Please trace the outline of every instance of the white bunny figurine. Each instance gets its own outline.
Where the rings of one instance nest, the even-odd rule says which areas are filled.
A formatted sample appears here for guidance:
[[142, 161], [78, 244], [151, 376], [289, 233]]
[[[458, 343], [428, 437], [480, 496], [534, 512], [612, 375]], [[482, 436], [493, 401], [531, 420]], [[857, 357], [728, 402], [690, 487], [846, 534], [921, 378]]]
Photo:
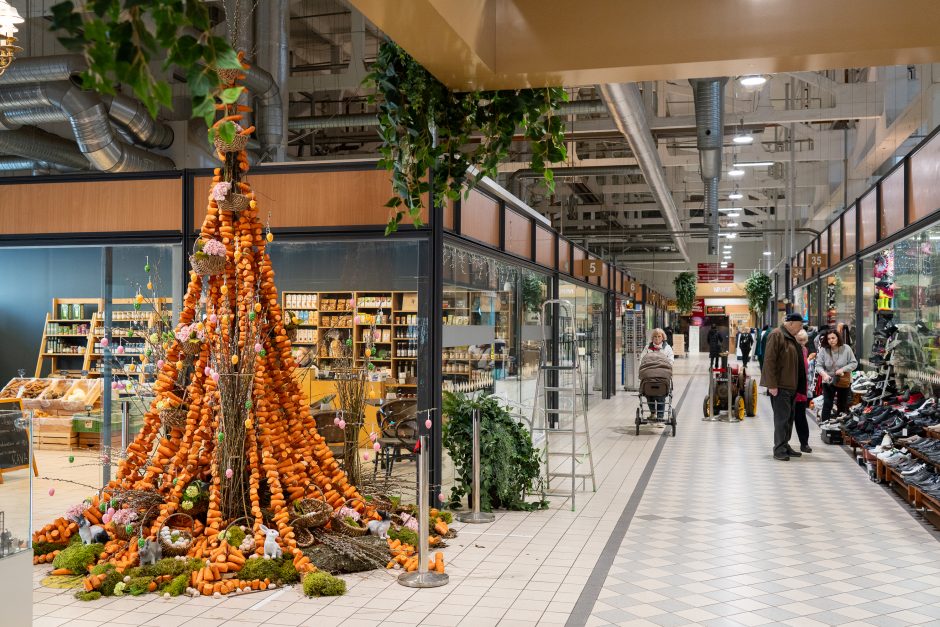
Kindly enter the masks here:
[[153, 540], [148, 539], [144, 541], [144, 546], [139, 549], [139, 555], [140, 565], [153, 564], [162, 559], [162, 548], [160, 544]]
[[367, 523], [368, 532], [371, 534], [376, 536], [381, 539], [388, 539], [388, 531], [391, 525], [391, 521], [387, 512], [383, 511], [378, 512], [381, 517], [381, 521], [371, 520]]
[[278, 559], [282, 557], [282, 551], [277, 542], [279, 535], [277, 530], [268, 528], [262, 524], [260, 528], [263, 533], [265, 533], [265, 541], [263, 547], [265, 559]]
[[84, 544], [105, 543], [109, 541], [109, 536], [102, 526], [98, 525], [91, 525], [86, 517], [82, 515], [75, 521], [78, 525], [79, 536]]

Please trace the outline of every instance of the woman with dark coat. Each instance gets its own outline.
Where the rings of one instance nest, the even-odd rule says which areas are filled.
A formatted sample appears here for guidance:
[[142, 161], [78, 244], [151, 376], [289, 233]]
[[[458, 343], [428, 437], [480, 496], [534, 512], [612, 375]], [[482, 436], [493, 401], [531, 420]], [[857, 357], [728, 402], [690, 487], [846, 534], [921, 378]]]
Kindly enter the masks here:
[[709, 355], [711, 362], [711, 368], [716, 369], [720, 367], [720, 354], [722, 350], [724, 339], [722, 335], [714, 325], [711, 326], [706, 338], [709, 348]]

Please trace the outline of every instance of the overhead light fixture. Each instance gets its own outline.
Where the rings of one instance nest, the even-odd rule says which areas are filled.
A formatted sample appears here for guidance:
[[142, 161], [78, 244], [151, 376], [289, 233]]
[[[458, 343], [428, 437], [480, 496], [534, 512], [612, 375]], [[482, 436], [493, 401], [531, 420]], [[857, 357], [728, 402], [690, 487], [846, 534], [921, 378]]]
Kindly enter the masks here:
[[739, 190], [737, 186], [736, 186], [734, 191], [728, 195], [729, 200], [738, 200], [743, 199], [743, 195]]
[[728, 266], [728, 262], [722, 262], [718, 265], [722, 268], [727, 268]]
[[744, 176], [745, 172], [745, 171], [740, 169], [735, 165], [736, 166], [732, 169], [728, 171], [728, 176], [731, 177], [740, 177]]
[[11, 65], [17, 53], [23, 49], [16, 45], [17, 39], [14, 35], [18, 30], [15, 25], [25, 22], [18, 12], [18, 11], [5, 0], [0, 0], [0, 76]]
[[734, 162], [733, 167], [737, 169], [744, 167], [768, 167], [774, 165], [774, 161], [754, 161], [750, 162]]
[[732, 212], [730, 212], [726, 214], [729, 218], [733, 218], [738, 217], [741, 215], [740, 212], [736, 211]]
[[733, 143], [740, 145], [749, 145], [753, 143], [754, 139], [753, 135], [749, 133], [737, 133], [732, 139]]
[[772, 252], [770, 251], [764, 251], [763, 254], [765, 256], [771, 256], [772, 254]]
[[730, 249], [733, 247], [729, 244], [726, 244], [722, 247], [725, 249]]
[[736, 222], [730, 222], [726, 225], [731, 228], [739, 226], [740, 225]]
[[762, 85], [767, 82], [767, 77], [760, 75], [748, 75], [744, 76], [740, 76], [738, 80], [741, 85], [747, 87], [757, 87]]
[[722, 235], [728, 239], [734, 239], [737, 237], [737, 233], [726, 233]]
[[930, 235], [929, 238], [929, 240], [934, 241], [940, 241], [940, 235]]

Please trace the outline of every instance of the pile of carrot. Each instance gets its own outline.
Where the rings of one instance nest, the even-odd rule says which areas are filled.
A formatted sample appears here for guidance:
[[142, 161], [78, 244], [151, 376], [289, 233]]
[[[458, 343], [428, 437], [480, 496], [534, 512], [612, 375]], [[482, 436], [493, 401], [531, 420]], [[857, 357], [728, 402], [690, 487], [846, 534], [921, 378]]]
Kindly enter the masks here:
[[[154, 382], [155, 399], [144, 419], [143, 426], [108, 488], [157, 491], [164, 500], [155, 517], [142, 531], [146, 537], [155, 538], [172, 514], [181, 511], [183, 492], [192, 479], [202, 479], [209, 484], [209, 505], [204, 524], [198, 521], [191, 530], [194, 540], [186, 555], [208, 560], [206, 567], [193, 574], [192, 585], [204, 594], [227, 593], [237, 589], [267, 589], [270, 581], [240, 581], [232, 577], [248, 557], [217, 537], [229, 522], [222, 510], [226, 462], [220, 458], [219, 435], [221, 395], [218, 384], [206, 372], [225, 346], [252, 346], [256, 340], [265, 348], [246, 363], [232, 362], [240, 374], [253, 374], [251, 404], [245, 413], [244, 459], [248, 470], [247, 503], [258, 556], [263, 554], [261, 487], [263, 479], [270, 492], [270, 507], [283, 551], [302, 574], [316, 569], [298, 547], [290, 522], [292, 501], [311, 496], [310, 484], [315, 485], [335, 510], [349, 503], [367, 520], [379, 518], [374, 509], [362, 500], [356, 487], [351, 485], [317, 428], [302, 393], [292, 374], [296, 368], [275, 283], [275, 273], [266, 247], [269, 241], [259, 215], [258, 198], [245, 178], [250, 167], [246, 152], [219, 156], [224, 164], [213, 172], [212, 185], [225, 181], [250, 199], [250, 208], [240, 212], [222, 211], [210, 193], [200, 236], [203, 241], [218, 240], [226, 246], [226, 271], [210, 278], [191, 273], [179, 317], [180, 325], [202, 320], [206, 339], [198, 355], [186, 356], [177, 340], [167, 347], [166, 359]], [[136, 542], [108, 542], [99, 562], [113, 563], [121, 572], [138, 562]], [[174, 407], [181, 406], [185, 397], [188, 408], [184, 427], [163, 430], [156, 404], [165, 399]], [[60, 518], [33, 534], [36, 541], [66, 541], [78, 528]], [[223, 120], [240, 121], [251, 109], [242, 104], [219, 106]], [[101, 524], [97, 498], [86, 514], [93, 524]], [[205, 319], [200, 298], [206, 293]], [[254, 131], [250, 126], [240, 131], [244, 136]]]
[[[417, 570], [419, 566], [419, 559], [416, 548], [409, 544], [403, 543], [399, 540], [388, 539], [388, 545], [393, 559], [387, 564], [386, 568], [391, 569], [399, 567], [408, 572], [412, 572]], [[433, 560], [429, 561], [428, 570], [431, 571], [441, 573], [445, 572], [443, 554], [444, 553], [437, 551]]]

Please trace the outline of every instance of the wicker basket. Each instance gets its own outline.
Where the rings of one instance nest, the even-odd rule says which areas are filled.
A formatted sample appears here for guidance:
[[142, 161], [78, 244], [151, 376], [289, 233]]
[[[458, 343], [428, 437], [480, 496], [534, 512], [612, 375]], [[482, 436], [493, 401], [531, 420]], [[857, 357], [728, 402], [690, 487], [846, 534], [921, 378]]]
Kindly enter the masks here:
[[220, 274], [224, 271], [226, 263], [226, 256], [208, 255], [199, 256], [191, 254], [190, 259], [191, 266], [196, 273], [202, 276], [214, 276]]
[[[340, 515], [340, 510], [336, 510], [331, 517], [331, 529], [335, 532], [351, 537], [362, 537], [368, 533], [368, 528], [357, 525], [350, 525], [345, 522]], [[365, 504], [361, 499], [354, 498], [346, 501], [345, 505], [347, 506], [353, 501], [358, 501]]]
[[238, 212], [248, 209], [250, 205], [250, 200], [246, 195], [235, 193], [229, 193], [224, 200], [216, 201], [219, 209], [226, 211]]
[[221, 82], [225, 85], [233, 85], [240, 75], [242, 75], [242, 70], [232, 68], [218, 69], [217, 67], [216, 72]]
[[308, 548], [314, 544], [315, 539], [309, 527], [304, 526], [300, 526], [299, 518], [292, 520], [289, 524], [294, 530], [296, 544], [300, 548]]
[[170, 429], [182, 429], [185, 427], [187, 416], [187, 410], [178, 407], [176, 408], [169, 408], [160, 410], [159, 414], [161, 421], [165, 428]]
[[[182, 546], [173, 544], [165, 539], [161, 532], [158, 536], [162, 551], [164, 557], [169, 557], [186, 556], [193, 543], [193, 536], [191, 531], [181, 530], [177, 530], [186, 541]], [[164, 527], [168, 527], [169, 520], [176, 516], [180, 516], [189, 519], [190, 529], [194, 527], [194, 519], [186, 513], [176, 512], [167, 517], [164, 522]]]
[[296, 342], [297, 336], [297, 328], [293, 328], [295, 329], [288, 329], [287, 328], [286, 333], [288, 340], [292, 342]]
[[181, 345], [181, 350], [183, 354], [191, 357], [199, 355], [202, 349], [202, 342], [196, 341], [187, 340], [180, 343]]
[[372, 506], [378, 511], [384, 511], [391, 514], [395, 508], [390, 497], [380, 492], [374, 492], [372, 493], [364, 493], [363, 496], [366, 497], [366, 503]]
[[247, 147], [248, 139], [247, 135], [235, 135], [231, 143], [225, 142], [222, 138], [217, 136], [214, 141], [215, 148], [221, 153], [235, 153], [243, 151]]
[[314, 498], [300, 499], [294, 504], [298, 514], [292, 525], [295, 529], [300, 528], [310, 529], [323, 526], [329, 521], [334, 509], [327, 502]]

